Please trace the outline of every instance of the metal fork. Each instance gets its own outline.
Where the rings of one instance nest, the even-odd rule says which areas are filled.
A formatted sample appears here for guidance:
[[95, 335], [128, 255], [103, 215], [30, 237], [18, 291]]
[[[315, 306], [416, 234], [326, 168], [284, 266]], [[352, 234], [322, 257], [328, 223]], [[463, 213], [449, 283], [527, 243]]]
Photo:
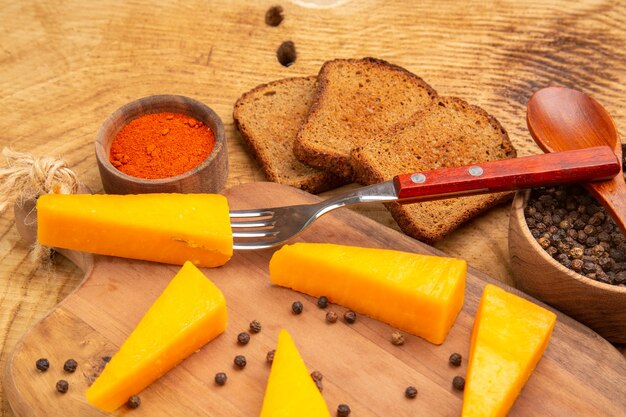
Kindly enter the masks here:
[[407, 203], [469, 195], [499, 192], [585, 181], [607, 180], [621, 172], [621, 166], [612, 150], [607, 146], [597, 147], [488, 162], [472, 165], [399, 175], [388, 181], [359, 188], [313, 204], [246, 210], [230, 211], [235, 250], [251, 250], [269, 248], [289, 241], [304, 231], [319, 217], [337, 208], [353, 204], [377, 202], [392, 202]]

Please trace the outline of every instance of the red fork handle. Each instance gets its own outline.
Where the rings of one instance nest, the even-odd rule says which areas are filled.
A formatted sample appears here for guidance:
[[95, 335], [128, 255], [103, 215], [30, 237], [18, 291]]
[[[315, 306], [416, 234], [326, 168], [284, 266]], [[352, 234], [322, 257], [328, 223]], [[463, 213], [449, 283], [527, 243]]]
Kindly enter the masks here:
[[467, 195], [508, 191], [543, 186], [611, 179], [621, 171], [621, 165], [613, 151], [607, 146], [596, 147], [544, 154], [480, 163], [472, 165], [405, 174], [394, 177], [393, 182], [398, 198], [402, 203]]

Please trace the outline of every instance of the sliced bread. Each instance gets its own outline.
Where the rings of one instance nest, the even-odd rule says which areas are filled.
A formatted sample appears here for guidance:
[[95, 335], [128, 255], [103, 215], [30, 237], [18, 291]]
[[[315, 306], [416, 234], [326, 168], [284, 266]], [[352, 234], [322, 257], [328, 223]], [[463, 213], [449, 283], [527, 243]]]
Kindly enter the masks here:
[[353, 180], [353, 172], [350, 155], [353, 148], [360, 145], [362, 141], [385, 131], [395, 124], [408, 118], [417, 111], [427, 106], [437, 94], [430, 86], [419, 77], [403, 68], [375, 58], [339, 59], [324, 63], [319, 73], [314, 102], [304, 124], [298, 133], [294, 146], [294, 153], [299, 160], [309, 165], [332, 172], [348, 180]]
[[[439, 97], [427, 108], [415, 114], [412, 118], [395, 126], [385, 134], [367, 141], [353, 151], [352, 160], [358, 181], [367, 184], [375, 183], [391, 179], [395, 175], [441, 168], [467, 165], [481, 162], [516, 157], [516, 152], [504, 129], [497, 120], [480, 108], [454, 97]], [[389, 203], [387, 207], [400, 227], [406, 234], [424, 242], [432, 243], [440, 239], [466, 221], [484, 210], [504, 201], [511, 193], [497, 193], [407, 204]]]
[[235, 125], [254, 156], [259, 163], [267, 179], [271, 181], [299, 188], [312, 193], [318, 193], [338, 186], [346, 182], [335, 175], [310, 167], [298, 161], [293, 154], [293, 143], [297, 133], [304, 121], [314, 97], [316, 76], [283, 79], [260, 85], [240, 97], [235, 104], [233, 114]]

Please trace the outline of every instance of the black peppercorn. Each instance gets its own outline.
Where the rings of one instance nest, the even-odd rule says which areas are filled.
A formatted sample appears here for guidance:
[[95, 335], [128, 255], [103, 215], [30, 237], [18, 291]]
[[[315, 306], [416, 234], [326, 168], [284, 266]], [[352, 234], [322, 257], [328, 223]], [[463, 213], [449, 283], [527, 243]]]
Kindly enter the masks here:
[[465, 386], [465, 380], [463, 377], [459, 376], [455, 376], [453, 379], [452, 384], [454, 389], [461, 391], [463, 391]]
[[320, 296], [317, 301], [317, 304], [319, 308], [323, 309], [327, 307], [328, 305], [328, 298], [325, 296]]
[[345, 404], [339, 404], [337, 410], [337, 417], [347, 417], [350, 415], [351, 411], [349, 405]]
[[580, 259], [575, 259], [571, 261], [571, 267], [573, 271], [580, 272], [582, 269], [583, 265], [583, 261]]
[[402, 333], [396, 331], [391, 334], [391, 343], [394, 345], [399, 346], [404, 344], [405, 343], [405, 339]]
[[214, 380], [217, 385], [223, 386], [226, 382], [228, 378], [226, 373], [222, 372], [219, 372], [215, 374]]
[[271, 362], [272, 364], [274, 359], [275, 353], [275, 349], [268, 351], [267, 355], [266, 356], [266, 361], [271, 364]]
[[570, 230], [572, 226], [569, 220], [565, 219], [566, 220], [562, 220], [559, 224], [559, 226], [562, 230], [566, 231]]
[[258, 333], [261, 331], [262, 327], [260, 322], [256, 320], [250, 321], [249, 328], [252, 333]]
[[48, 359], [44, 358], [41, 358], [36, 361], [36, 367], [39, 371], [44, 372], [48, 370], [50, 365]]
[[107, 364], [106, 363], [110, 362], [110, 361], [112, 357], [110, 356], [104, 356], [101, 358], [103, 362], [103, 363]]
[[73, 359], [68, 359], [64, 364], [64, 371], [70, 373], [72, 373], [76, 371], [78, 365], [76, 361]]
[[329, 323], [334, 323], [337, 321], [338, 317], [338, 315], [333, 311], [328, 311], [326, 314], [326, 321]]
[[571, 257], [573, 259], [581, 259], [584, 253], [584, 249], [582, 247], [578, 246], [571, 248], [569, 252], [569, 257]]
[[247, 363], [245, 356], [241, 355], [237, 355], [234, 359], [234, 363], [237, 368], [241, 369], [245, 368], [245, 367]]
[[323, 374], [321, 372], [317, 371], [312, 371], [310, 375], [313, 380], [320, 380], [320, 382], [323, 378]]
[[321, 380], [314, 380], [316, 386], [319, 391], [319, 392], [323, 392], [323, 384]]
[[138, 408], [141, 404], [141, 400], [139, 396], [137, 395], [133, 395], [129, 397], [126, 404], [127, 408], [131, 409], [135, 409]]
[[301, 314], [303, 310], [303, 304], [299, 301], [295, 301], [294, 303], [293, 301], [291, 308], [292, 308], [292, 312], [297, 315]]
[[417, 394], [418, 393], [416, 388], [414, 386], [410, 386], [405, 389], [405, 397], [406, 397], [411, 399], [416, 398]]
[[462, 361], [462, 357], [460, 354], [456, 353], [452, 353], [449, 358], [449, 363], [453, 366], [458, 367], [461, 365]]
[[351, 324], [355, 323], [357, 316], [355, 312], [350, 310], [349, 310], [344, 313], [344, 321], [345, 319], [346, 323]]
[[543, 249], [547, 249], [550, 245], [550, 243], [549, 239], [542, 237], [540, 237], [537, 241], [539, 244]]
[[322, 382], [323, 376], [320, 371], [313, 371], [310, 375], [314, 382], [315, 382], [316, 386], [321, 393], [323, 390], [323, 386]]
[[56, 384], [56, 390], [60, 393], [64, 394], [68, 391], [69, 387], [69, 383], [65, 380], [58, 380]]
[[591, 273], [595, 272], [596, 268], [596, 265], [592, 262], [584, 262], [583, 264], [582, 271], [585, 273]]
[[245, 345], [249, 343], [250, 339], [250, 334], [246, 332], [242, 332], [238, 334], [237, 339], [238, 344], [243, 345]]

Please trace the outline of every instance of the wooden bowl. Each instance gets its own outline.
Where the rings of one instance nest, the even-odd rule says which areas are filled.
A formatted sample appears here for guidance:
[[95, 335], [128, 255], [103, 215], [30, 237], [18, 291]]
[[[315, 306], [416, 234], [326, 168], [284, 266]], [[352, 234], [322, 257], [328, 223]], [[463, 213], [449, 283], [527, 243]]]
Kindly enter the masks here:
[[608, 340], [614, 343], [626, 343], [626, 288], [599, 282], [586, 277], [567, 268], [552, 258], [537, 242], [532, 236], [525, 220], [524, 211], [530, 195], [530, 190], [516, 192], [510, 215], [509, 234], [509, 250], [514, 281], [517, 288], [565, 313], [589, 327]]
[[[223, 190], [228, 176], [228, 162], [225, 132], [222, 121], [214, 111], [202, 103], [187, 97], [174, 95], [157, 95], [142, 98], [127, 104], [117, 110], [105, 120], [98, 133], [95, 144], [97, 161], [102, 182], [105, 192], [113, 194], [162, 193], [218, 193]], [[180, 175], [161, 179], [144, 179], [128, 175], [115, 168], [109, 160], [109, 154], [112, 142], [121, 129], [132, 120], [146, 114], [156, 113], [171, 112], [183, 114], [194, 118], [202, 122], [213, 131], [215, 138], [215, 145], [209, 156], [198, 166]]]

